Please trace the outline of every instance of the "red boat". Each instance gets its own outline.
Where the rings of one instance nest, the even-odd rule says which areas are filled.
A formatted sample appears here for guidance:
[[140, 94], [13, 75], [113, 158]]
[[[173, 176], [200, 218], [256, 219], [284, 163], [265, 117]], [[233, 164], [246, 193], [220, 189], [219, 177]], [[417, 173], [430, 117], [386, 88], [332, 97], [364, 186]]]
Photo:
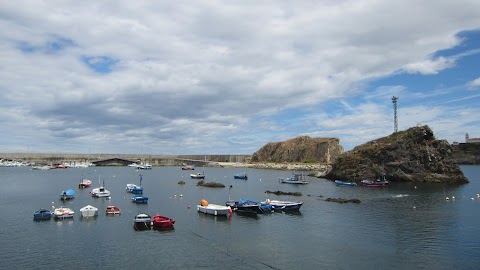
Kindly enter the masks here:
[[156, 214], [152, 216], [153, 228], [158, 229], [172, 228], [175, 222], [175, 220], [171, 218], [159, 215], [160, 214]]
[[193, 165], [190, 165], [182, 167], [182, 170], [194, 170], [195, 169]]
[[107, 206], [106, 210], [106, 214], [121, 214], [121, 209], [119, 207], [115, 206]]
[[82, 180], [79, 184], [79, 188], [87, 188], [91, 186], [92, 182], [91, 180], [86, 179], [82, 179]]

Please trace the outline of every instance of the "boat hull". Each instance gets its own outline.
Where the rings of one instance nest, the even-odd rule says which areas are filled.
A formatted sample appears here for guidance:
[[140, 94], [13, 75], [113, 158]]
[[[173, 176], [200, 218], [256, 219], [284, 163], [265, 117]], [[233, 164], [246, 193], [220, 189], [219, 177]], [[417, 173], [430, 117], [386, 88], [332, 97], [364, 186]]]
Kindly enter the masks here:
[[344, 182], [339, 180], [335, 180], [335, 184], [338, 186], [348, 186], [352, 187], [357, 186], [357, 184], [353, 182]]
[[152, 225], [154, 229], [163, 229], [171, 227], [173, 227], [175, 223], [175, 220], [171, 218], [164, 216], [160, 216], [162, 215], [155, 214], [152, 218]]

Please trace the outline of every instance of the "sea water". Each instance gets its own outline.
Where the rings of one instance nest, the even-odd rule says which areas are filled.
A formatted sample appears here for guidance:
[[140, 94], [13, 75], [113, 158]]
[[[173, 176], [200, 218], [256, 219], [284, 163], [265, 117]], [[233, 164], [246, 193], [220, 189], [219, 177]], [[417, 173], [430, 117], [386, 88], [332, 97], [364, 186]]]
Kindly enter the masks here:
[[[95, 167], [46, 170], [33, 170], [29, 167], [0, 167], [0, 269], [130, 269], [134, 268], [157, 269], [409, 269], [477, 269], [480, 256], [480, 199], [476, 198], [480, 190], [480, 166], [461, 166], [470, 183], [463, 185], [408, 183], [393, 183], [387, 187], [338, 187], [330, 180], [308, 177], [309, 185], [282, 184], [277, 179], [291, 175], [292, 171], [248, 169], [248, 180], [233, 179], [233, 175], [244, 170], [236, 168], [205, 168], [206, 182], [222, 182], [226, 188], [210, 188], [195, 186], [198, 181], [189, 177], [190, 171], [182, 171], [180, 167], [155, 167], [151, 170], [139, 171], [129, 167]], [[216, 204], [222, 204], [230, 198], [236, 200], [240, 198], [261, 201], [269, 199], [305, 201], [300, 211], [292, 213], [279, 212], [253, 217], [238, 216], [234, 212], [230, 218], [212, 216], [197, 212], [196, 206], [203, 199]], [[136, 231], [133, 227], [134, 216], [139, 213], [160, 214], [176, 219], [174, 231]], [[60, 207], [67, 206], [76, 212], [73, 220], [33, 222], [33, 213], [40, 208]], [[140, 174], [143, 180], [144, 195], [149, 197], [148, 204], [133, 204], [125, 188], [127, 183], [139, 184]], [[88, 191], [103, 182], [112, 195], [110, 199], [92, 198]], [[81, 218], [79, 209], [89, 204], [100, 209], [97, 218]], [[122, 210], [122, 215], [108, 216], [103, 213], [107, 205], [118, 205]], [[59, 193], [69, 188], [76, 190], [74, 200], [62, 202]], [[360, 199], [360, 204], [327, 202], [327, 198]], [[277, 196], [264, 191], [302, 192], [302, 196]], [[92, 188], [77, 189], [82, 176], [93, 181]]]

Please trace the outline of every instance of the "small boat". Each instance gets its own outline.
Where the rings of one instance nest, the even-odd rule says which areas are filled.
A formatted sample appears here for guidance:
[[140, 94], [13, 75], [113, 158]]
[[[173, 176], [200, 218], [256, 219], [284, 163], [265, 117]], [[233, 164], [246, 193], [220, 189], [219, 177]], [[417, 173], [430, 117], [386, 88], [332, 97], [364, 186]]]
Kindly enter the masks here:
[[242, 173], [234, 174], [234, 179], [237, 179], [248, 180], [248, 177], [246, 172], [244, 172]]
[[52, 215], [52, 213], [51, 211], [44, 208], [42, 208], [34, 212], [34, 220], [50, 220]]
[[156, 229], [161, 229], [170, 228], [174, 226], [175, 220], [171, 218], [164, 216], [158, 215], [160, 214], [156, 214], [152, 216], [153, 228]]
[[295, 173], [293, 173], [291, 177], [279, 177], [279, 181], [282, 183], [295, 184], [308, 184], [308, 182], [303, 174]]
[[198, 174], [190, 174], [190, 177], [193, 179], [205, 179], [205, 175], [201, 173], [196, 173]]
[[229, 207], [231, 206], [213, 204], [209, 204], [206, 200], [202, 200], [200, 205], [197, 205], [197, 211], [200, 212], [217, 216], [228, 216], [232, 213], [232, 209]]
[[61, 195], [60, 193], [60, 199], [63, 200], [70, 200], [74, 198], [75, 191], [73, 189], [69, 189], [65, 191], [62, 191]]
[[107, 206], [105, 211], [107, 215], [108, 214], [121, 214], [121, 209], [119, 207], [115, 206]]
[[272, 212], [273, 210], [273, 206], [264, 203], [252, 201], [252, 200], [241, 199], [238, 201], [232, 201], [230, 200], [226, 202], [226, 205], [231, 207], [232, 210], [237, 211], [252, 211], [258, 213], [265, 213]]
[[66, 207], [62, 207], [58, 208], [55, 208], [52, 214], [55, 220], [72, 219], [73, 219], [74, 215], [75, 212], [71, 209]]
[[290, 201], [286, 201], [272, 200], [268, 199], [264, 202], [263, 203], [271, 205], [274, 209], [274, 210], [293, 211], [298, 211], [303, 204], [305, 202], [301, 201], [294, 202]]
[[81, 188], [87, 188], [91, 186], [92, 182], [91, 180], [82, 178], [82, 179], [79, 184], [78, 187]]
[[95, 207], [90, 205], [88, 205], [80, 209], [81, 215], [83, 217], [93, 217], [98, 215], [98, 208]]
[[138, 204], [144, 204], [148, 203], [148, 197], [140, 195], [135, 194], [131, 196], [131, 197], [132, 202], [134, 202]]
[[140, 178], [140, 186], [138, 186], [134, 184], [127, 184], [126, 187], [127, 192], [137, 194], [143, 194], [143, 187], [141, 187], [142, 177], [144, 176], [140, 175], [139, 174]]
[[188, 166], [184, 166], [180, 169], [185, 170], [193, 170], [196, 168], [192, 165], [186, 165]]
[[103, 184], [100, 187], [92, 189], [90, 192], [92, 196], [92, 197], [103, 198], [109, 197], [111, 196], [111, 192], [109, 190], [105, 189], [105, 184], [103, 180]]
[[150, 229], [152, 225], [152, 219], [150, 215], [143, 213], [139, 213], [141, 214], [137, 214], [134, 219], [134, 228], [137, 230], [141, 230]]
[[372, 187], [384, 187], [390, 184], [389, 183], [386, 179], [384, 174], [381, 178], [374, 181], [372, 180], [362, 180], [361, 182], [363, 186]]
[[150, 170], [152, 169], [152, 165], [148, 164], [143, 164], [145, 165], [141, 164], [143, 165], [137, 165], [136, 168], [138, 170]]
[[353, 182], [346, 182], [339, 180], [335, 180], [335, 184], [338, 186], [357, 186], [357, 183]]

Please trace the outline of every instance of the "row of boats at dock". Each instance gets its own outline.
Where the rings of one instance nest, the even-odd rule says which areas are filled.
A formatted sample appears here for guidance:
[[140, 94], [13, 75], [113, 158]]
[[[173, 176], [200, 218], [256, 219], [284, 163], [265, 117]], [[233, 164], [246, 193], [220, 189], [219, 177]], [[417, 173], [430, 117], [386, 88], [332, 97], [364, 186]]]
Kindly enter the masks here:
[[[52, 218], [56, 219], [54, 220], [73, 219], [74, 217], [75, 211], [68, 207], [60, 206], [62, 207], [54, 208], [52, 211], [45, 208], [42, 208], [34, 212], [33, 218], [37, 221], [44, 220], [49, 220]], [[97, 216], [99, 209], [91, 205], [87, 205], [79, 209], [80, 215], [83, 218], [89, 218]], [[121, 210], [119, 207], [111, 205], [106, 207], [105, 212], [108, 215], [112, 214], [113, 215], [121, 214]]]

